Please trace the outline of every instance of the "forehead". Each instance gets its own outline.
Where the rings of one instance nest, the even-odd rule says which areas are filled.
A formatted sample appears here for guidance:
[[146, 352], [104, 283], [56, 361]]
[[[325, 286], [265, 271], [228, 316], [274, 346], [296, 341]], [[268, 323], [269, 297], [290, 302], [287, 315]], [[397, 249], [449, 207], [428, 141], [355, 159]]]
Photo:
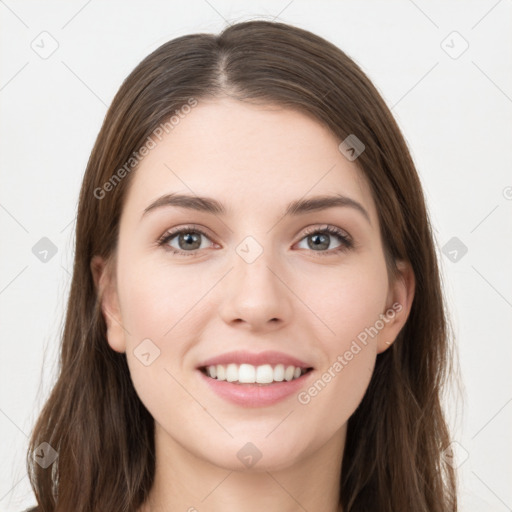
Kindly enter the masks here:
[[338, 148], [340, 141], [326, 127], [310, 116], [294, 110], [272, 105], [254, 105], [226, 98], [213, 100], [202, 100], [185, 115], [181, 115], [178, 122], [158, 139], [153, 137], [156, 144], [142, 160], [133, 177], [127, 202], [142, 213], [149, 203], [162, 194], [177, 192], [217, 197], [227, 208], [230, 215], [249, 207], [263, 210], [279, 208], [285, 203], [307, 196], [339, 193], [360, 202], [368, 212], [372, 221], [376, 220], [376, 212], [367, 182], [356, 164], [346, 159]]

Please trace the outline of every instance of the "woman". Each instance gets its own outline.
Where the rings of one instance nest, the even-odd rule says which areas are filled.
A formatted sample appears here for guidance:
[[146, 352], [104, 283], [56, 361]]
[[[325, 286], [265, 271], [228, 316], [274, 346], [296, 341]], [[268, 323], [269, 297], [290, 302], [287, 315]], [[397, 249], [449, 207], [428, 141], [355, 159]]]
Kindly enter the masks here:
[[231, 25], [218, 36], [198, 33], [167, 42], [142, 61], [123, 83], [108, 112], [92, 152], [83, 181], [77, 217], [75, 262], [62, 347], [59, 377], [34, 429], [26, 462], [40, 511], [196, 511], [265, 510], [437, 512], [456, 511], [455, 474], [442, 456], [450, 441], [439, 398], [449, 361], [448, 330], [433, 239], [420, 182], [401, 132], [378, 92], [358, 66], [337, 47], [310, 32], [282, 23], [251, 21]]

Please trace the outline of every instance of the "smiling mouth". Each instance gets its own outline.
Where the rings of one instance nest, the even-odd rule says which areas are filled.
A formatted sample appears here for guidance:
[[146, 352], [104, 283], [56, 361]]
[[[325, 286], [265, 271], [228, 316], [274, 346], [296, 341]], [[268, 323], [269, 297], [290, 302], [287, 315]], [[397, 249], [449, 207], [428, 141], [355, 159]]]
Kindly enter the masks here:
[[[214, 380], [244, 386], [267, 386], [290, 382], [301, 378], [312, 371], [312, 367], [306, 368], [302, 368], [290, 366], [286, 367], [282, 365], [277, 365], [270, 371], [269, 369], [264, 376], [247, 374], [240, 374], [236, 371], [225, 370], [231, 365], [217, 365], [213, 371], [213, 367], [202, 367], [198, 368], [205, 376]], [[218, 370], [218, 366], [223, 366], [219, 375]]]

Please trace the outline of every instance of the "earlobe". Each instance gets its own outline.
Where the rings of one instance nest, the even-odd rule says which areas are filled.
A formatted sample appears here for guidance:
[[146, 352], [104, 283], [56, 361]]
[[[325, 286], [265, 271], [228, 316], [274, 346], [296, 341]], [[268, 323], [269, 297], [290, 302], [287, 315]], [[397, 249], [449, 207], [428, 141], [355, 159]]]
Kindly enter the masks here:
[[378, 353], [384, 352], [395, 340], [406, 322], [412, 306], [415, 290], [415, 279], [414, 272], [410, 263], [405, 261], [398, 261], [397, 266], [399, 271], [399, 275], [391, 285], [389, 291], [386, 310], [382, 315], [384, 326], [378, 337]]
[[122, 353], [126, 351], [126, 342], [124, 332], [115, 279], [115, 274], [109, 263], [99, 256], [94, 256], [91, 261], [90, 267], [93, 278], [101, 306], [101, 310], [107, 327], [107, 340], [111, 348], [116, 351]]

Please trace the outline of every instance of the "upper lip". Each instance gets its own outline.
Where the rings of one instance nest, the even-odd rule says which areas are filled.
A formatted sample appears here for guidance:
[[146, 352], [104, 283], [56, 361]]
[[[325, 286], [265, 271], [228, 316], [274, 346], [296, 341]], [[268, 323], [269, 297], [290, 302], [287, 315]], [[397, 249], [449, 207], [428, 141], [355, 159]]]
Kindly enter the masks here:
[[266, 351], [257, 353], [246, 351], [231, 351], [206, 360], [199, 364], [197, 368], [202, 368], [219, 364], [225, 365], [230, 363], [239, 364], [250, 364], [254, 366], [269, 364], [274, 366], [278, 364], [289, 365], [306, 369], [311, 368], [313, 366], [295, 357], [276, 351]]

